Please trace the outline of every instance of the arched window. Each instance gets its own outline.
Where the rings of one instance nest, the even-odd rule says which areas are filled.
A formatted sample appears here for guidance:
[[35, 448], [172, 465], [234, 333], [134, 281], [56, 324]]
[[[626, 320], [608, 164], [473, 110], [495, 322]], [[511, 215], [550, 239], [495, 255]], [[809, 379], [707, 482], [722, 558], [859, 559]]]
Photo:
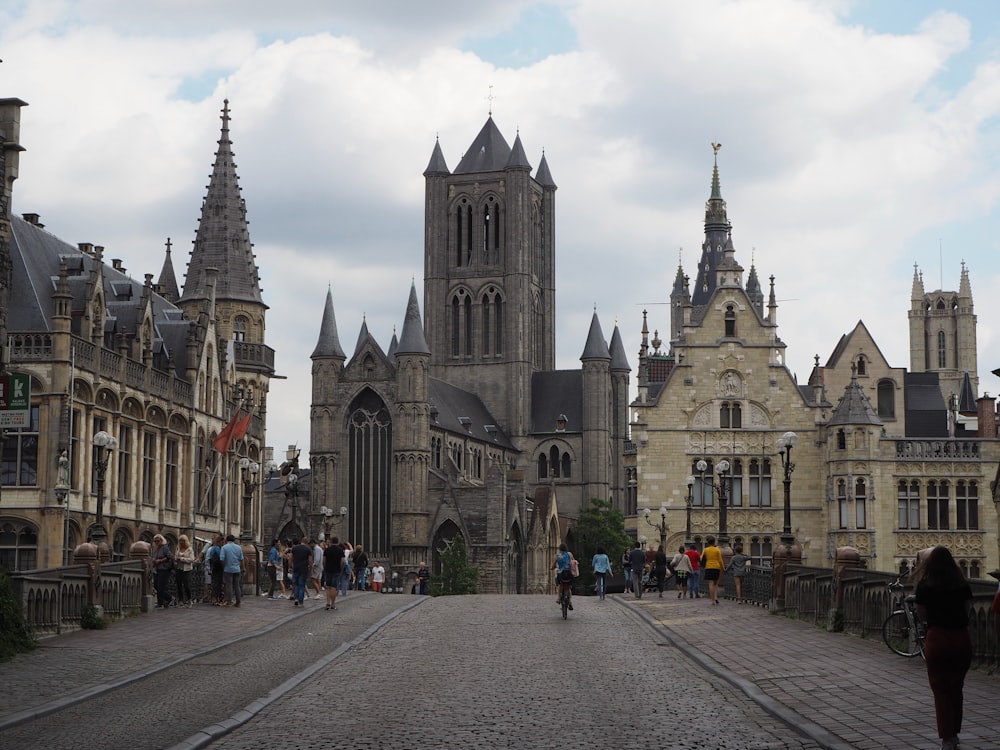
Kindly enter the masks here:
[[867, 363], [865, 358], [863, 355], [859, 355], [857, 359], [856, 366], [856, 371], [858, 376], [867, 376]]
[[927, 484], [927, 529], [945, 530], [949, 529], [948, 507], [949, 503], [949, 484], [947, 480], [930, 480]]
[[482, 324], [482, 355], [485, 357], [490, 355], [491, 339], [490, 318], [491, 302], [488, 296], [484, 294], [481, 302]]
[[895, 384], [890, 380], [880, 380], [877, 386], [877, 413], [880, 418], [895, 418]]
[[734, 305], [727, 305], [724, 317], [725, 321], [725, 337], [731, 338], [736, 336], [736, 315]]
[[37, 568], [37, 558], [38, 540], [36, 527], [24, 521], [12, 519], [0, 521], [0, 567], [9, 572], [32, 570]]
[[946, 336], [944, 331], [939, 331], [937, 336], [938, 354], [938, 368], [947, 368], [947, 355]]
[[867, 529], [866, 511], [867, 491], [866, 481], [862, 478], [858, 478], [855, 483], [855, 490], [854, 497], [855, 503], [856, 529]]
[[836, 434], [837, 446], [837, 450], [846, 450], [846, 434], [844, 429], [838, 429]]
[[502, 355], [504, 351], [504, 330], [503, 301], [498, 293], [494, 298], [494, 326], [495, 336], [494, 355]]
[[562, 477], [567, 479], [572, 476], [571, 469], [571, 459], [568, 453], [563, 453], [562, 457], [562, 461], [561, 468]]
[[843, 529], [848, 528], [848, 503], [846, 487], [846, 481], [840, 478], [837, 482], [837, 495], [838, 517], [838, 528]]
[[548, 460], [547, 456], [544, 452], [538, 455], [538, 479], [543, 480], [548, 478]]
[[979, 530], [978, 513], [978, 486], [976, 481], [958, 480], [956, 484], [956, 529], [963, 530]]
[[549, 453], [549, 459], [553, 478], [560, 478], [560, 455], [557, 447], [552, 446]]
[[236, 341], [242, 342], [246, 340], [246, 336], [249, 320], [245, 316], [239, 315], [235, 317], [233, 327], [233, 339]]
[[458, 297], [452, 299], [451, 322], [451, 353], [452, 357], [458, 357], [460, 354], [460, 327], [461, 317], [460, 313], [461, 309]]
[[391, 548], [391, 513], [393, 446], [392, 423], [389, 411], [378, 395], [370, 389], [365, 389], [354, 399], [348, 410], [348, 528], [343, 532], [355, 544], [361, 543], [367, 550], [387, 550]]
[[471, 356], [473, 352], [473, 332], [472, 309], [472, 300], [470, 296], [465, 296], [464, 303], [464, 318], [465, 340], [465, 352], [466, 356]]
[[752, 568], [767, 569], [771, 569], [773, 553], [771, 537], [751, 537], [749, 551], [751, 559], [750, 564]]

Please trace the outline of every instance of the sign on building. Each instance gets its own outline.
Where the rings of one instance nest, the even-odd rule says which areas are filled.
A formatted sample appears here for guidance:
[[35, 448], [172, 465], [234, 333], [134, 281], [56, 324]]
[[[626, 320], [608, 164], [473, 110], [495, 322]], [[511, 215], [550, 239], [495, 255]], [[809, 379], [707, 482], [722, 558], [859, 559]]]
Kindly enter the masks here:
[[30, 405], [31, 401], [30, 386], [30, 375], [6, 373], [0, 376], [0, 428], [25, 428], [30, 427]]

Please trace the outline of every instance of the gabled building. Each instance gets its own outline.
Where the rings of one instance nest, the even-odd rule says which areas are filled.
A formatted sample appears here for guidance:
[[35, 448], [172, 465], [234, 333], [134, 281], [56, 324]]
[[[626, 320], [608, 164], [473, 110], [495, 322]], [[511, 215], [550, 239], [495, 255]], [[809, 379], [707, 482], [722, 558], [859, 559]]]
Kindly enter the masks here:
[[[975, 321], [968, 270], [963, 266], [959, 291], [924, 294], [921, 276], [915, 272], [909, 320], [911, 351], [910, 372], [887, 361], [863, 321], [837, 343], [825, 365], [816, 364], [806, 384], [799, 385], [786, 365], [786, 344], [780, 339], [774, 276], [765, 302], [755, 267], [745, 276], [737, 257], [716, 159], [705, 216], [705, 235], [693, 293], [683, 267], [677, 269], [670, 297], [669, 350], [663, 351], [657, 334], [650, 343], [648, 319], [644, 312], [632, 435], [637, 447], [637, 508], [658, 507], [667, 497], [669, 533], [665, 542], [671, 551], [687, 540], [700, 547], [708, 534], [742, 545], [757, 566], [769, 566], [784, 531], [783, 464], [775, 441], [787, 432], [796, 433], [790, 478], [791, 531], [807, 565], [831, 566], [837, 547], [856, 546], [870, 567], [889, 571], [912, 561], [917, 550], [937, 544], [947, 544], [972, 578], [998, 568], [998, 511], [989, 488], [1000, 460], [994, 398], [975, 398]], [[725, 516], [720, 513], [720, 497], [727, 501]]]
[[400, 335], [384, 351], [363, 325], [353, 353], [345, 354], [337, 332], [332, 291], [328, 293], [314, 354], [310, 454], [314, 511], [319, 505], [348, 507], [342, 535], [407, 577], [425, 560], [436, 569], [441, 549], [460, 533], [481, 573], [481, 590], [496, 592], [542, 591], [549, 587], [549, 556], [583, 506], [593, 497], [624, 507], [627, 485], [625, 466], [629, 366], [617, 326], [607, 340], [595, 310], [577, 370], [555, 370], [555, 183], [544, 155], [533, 175], [519, 134], [509, 146], [490, 116], [453, 172], [436, 141], [425, 173], [425, 227], [423, 317], [415, 285], [410, 290]]
[[[241, 466], [261, 465], [265, 433], [265, 398], [274, 363], [273, 350], [265, 344], [264, 305], [233, 158], [227, 101], [222, 113], [222, 132], [183, 291], [177, 287], [169, 244], [158, 281], [148, 272], [137, 282], [119, 259], [106, 260], [104, 247], [86, 243], [70, 245], [47, 231], [36, 213], [9, 218], [6, 248], [10, 272], [5, 313], [4, 370], [31, 375], [30, 426], [5, 431], [0, 469], [0, 563], [12, 571], [59, 566], [79, 543], [89, 540], [108, 545], [107, 555], [125, 557], [132, 543], [163, 533], [173, 545], [180, 534], [205, 537], [214, 532], [235, 533], [249, 543], [259, 534], [260, 504], [253, 477], [241, 473]], [[238, 411], [249, 418], [244, 436], [224, 456], [213, 449], [213, 440]], [[24, 103], [4, 99], [0, 121], [13, 122], [11, 109]], [[8, 162], [4, 185], [9, 188], [17, 174]]]

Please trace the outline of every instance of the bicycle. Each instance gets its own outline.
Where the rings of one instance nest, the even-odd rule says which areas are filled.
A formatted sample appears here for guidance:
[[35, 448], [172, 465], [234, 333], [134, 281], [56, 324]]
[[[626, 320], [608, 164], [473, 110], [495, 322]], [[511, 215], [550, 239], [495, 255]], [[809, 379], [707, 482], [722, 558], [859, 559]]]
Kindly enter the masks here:
[[568, 611], [571, 607], [570, 596], [570, 591], [572, 583], [572, 577], [568, 571], [564, 571], [559, 574], [558, 580], [559, 592], [559, 598], [562, 614], [564, 620], [568, 618]]
[[[897, 608], [887, 617], [882, 626], [882, 637], [888, 648], [895, 653], [907, 657], [924, 656], [924, 643], [926, 631], [926, 627], [917, 614], [915, 606], [915, 596], [911, 594], [903, 597]], [[888, 588], [893, 598], [899, 592], [903, 591], [905, 587], [902, 581], [898, 578], [888, 584]]]

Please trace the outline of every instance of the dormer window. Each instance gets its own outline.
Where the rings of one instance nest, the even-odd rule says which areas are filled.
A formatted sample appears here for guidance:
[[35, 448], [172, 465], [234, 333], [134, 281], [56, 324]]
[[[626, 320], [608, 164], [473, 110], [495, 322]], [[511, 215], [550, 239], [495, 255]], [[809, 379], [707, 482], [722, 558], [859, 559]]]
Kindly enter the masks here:
[[725, 338], [732, 338], [736, 336], [736, 315], [734, 305], [727, 305], [724, 318], [725, 320]]

